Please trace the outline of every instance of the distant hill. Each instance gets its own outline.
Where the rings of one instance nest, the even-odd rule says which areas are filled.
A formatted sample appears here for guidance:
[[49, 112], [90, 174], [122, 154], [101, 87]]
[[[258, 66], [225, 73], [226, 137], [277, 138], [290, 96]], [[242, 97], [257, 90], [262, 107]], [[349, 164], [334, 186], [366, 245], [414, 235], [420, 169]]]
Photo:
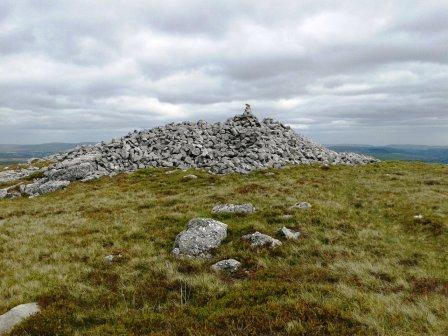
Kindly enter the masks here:
[[24, 162], [30, 158], [37, 157], [42, 157], [50, 155], [55, 153], [67, 151], [79, 145], [84, 145], [93, 144], [88, 142], [82, 143], [51, 143], [28, 145], [6, 144], [0, 144], [0, 163], [11, 163]]
[[380, 146], [358, 145], [352, 145], [349, 144], [345, 145], [328, 145], [329, 148], [338, 152], [353, 152], [363, 154], [370, 155], [382, 160], [418, 161], [434, 163], [448, 163], [448, 146], [435, 146], [413, 145], [394, 145]]

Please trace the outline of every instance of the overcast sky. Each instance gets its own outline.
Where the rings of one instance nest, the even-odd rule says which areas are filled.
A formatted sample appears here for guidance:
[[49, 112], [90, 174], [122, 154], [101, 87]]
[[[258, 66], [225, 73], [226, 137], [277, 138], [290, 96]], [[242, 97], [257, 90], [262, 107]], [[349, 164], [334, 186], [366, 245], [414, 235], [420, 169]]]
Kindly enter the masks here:
[[0, 143], [26, 143], [99, 141], [126, 134], [129, 130], [147, 128], [173, 121], [198, 120], [219, 121], [241, 112], [247, 101], [259, 117], [272, 117], [290, 125], [318, 142], [329, 143], [395, 144], [400, 143], [448, 145], [448, 1], [398, 1], [295, 1], [169, 1], [40, 1], [0, 0]]

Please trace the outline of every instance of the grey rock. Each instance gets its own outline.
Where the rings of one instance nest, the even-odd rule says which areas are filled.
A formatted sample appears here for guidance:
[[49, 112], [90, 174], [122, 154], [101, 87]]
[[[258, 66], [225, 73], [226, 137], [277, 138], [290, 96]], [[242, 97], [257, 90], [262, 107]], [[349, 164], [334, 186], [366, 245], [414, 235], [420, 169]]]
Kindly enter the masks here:
[[104, 261], [107, 263], [111, 263], [119, 260], [122, 258], [122, 254], [110, 254], [112, 255], [108, 255], [104, 257]]
[[287, 220], [288, 220], [293, 218], [293, 215], [289, 214], [285, 214], [281, 216], [282, 219]]
[[35, 196], [55, 191], [63, 188], [69, 185], [71, 181], [57, 180], [54, 181], [50, 180], [41, 179], [33, 183], [25, 185], [20, 185], [20, 191], [24, 194], [31, 196]]
[[256, 209], [252, 204], [248, 203], [244, 204], [218, 204], [216, 205], [212, 208], [212, 212], [216, 214], [221, 213], [234, 213], [249, 214], [253, 213], [257, 210]]
[[187, 225], [187, 229], [178, 234], [175, 239], [174, 248], [172, 252], [174, 256], [182, 257], [203, 258], [207, 258], [211, 257], [213, 249], [219, 247], [223, 239], [225, 239], [227, 235], [227, 225], [217, 220], [206, 218], [196, 218], [189, 221]]
[[114, 255], [108, 255], [104, 257], [104, 261], [108, 263], [112, 263], [114, 259]]
[[0, 335], [3, 335], [9, 332], [18, 324], [29, 317], [38, 313], [40, 309], [37, 303], [25, 303], [27, 304], [22, 304], [13, 308], [4, 314], [0, 316]]
[[37, 172], [43, 171], [43, 169], [40, 169], [36, 167], [30, 166], [27, 168], [25, 168], [17, 170], [9, 170], [1, 171], [0, 174], [0, 183], [4, 183], [13, 181], [25, 178]]
[[98, 156], [91, 154], [89, 155], [83, 155], [74, 159], [68, 160], [62, 162], [54, 168], [48, 169], [45, 173], [46, 177], [51, 180], [61, 180], [72, 181], [79, 180], [88, 179], [90, 175], [98, 174], [97, 170], [96, 165], [94, 161]]
[[279, 231], [279, 233], [288, 239], [294, 240], [298, 240], [300, 238], [301, 234], [301, 232], [292, 230], [285, 227], [282, 227]]
[[270, 236], [265, 234], [263, 234], [257, 231], [257, 232], [250, 234], [249, 234], [242, 236], [242, 239], [247, 240], [250, 242], [252, 247], [269, 247], [274, 248], [278, 246], [282, 245], [281, 241]]
[[7, 196], [8, 190], [6, 189], [0, 189], [0, 199], [6, 198]]
[[211, 269], [218, 272], [219, 271], [223, 271], [234, 272], [238, 270], [240, 268], [241, 264], [240, 262], [234, 259], [226, 259], [228, 260], [223, 260], [219, 261], [211, 266]]
[[307, 209], [311, 208], [311, 204], [307, 202], [299, 202], [290, 207], [290, 209]]

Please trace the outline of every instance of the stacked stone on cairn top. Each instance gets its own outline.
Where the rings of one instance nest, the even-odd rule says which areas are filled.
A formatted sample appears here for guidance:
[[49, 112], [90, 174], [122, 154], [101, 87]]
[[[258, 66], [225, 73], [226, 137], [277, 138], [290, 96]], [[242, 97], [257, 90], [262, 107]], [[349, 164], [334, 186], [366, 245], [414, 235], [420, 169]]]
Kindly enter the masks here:
[[245, 109], [243, 115], [252, 115], [252, 111], [250, 106], [249, 104], [245, 104]]

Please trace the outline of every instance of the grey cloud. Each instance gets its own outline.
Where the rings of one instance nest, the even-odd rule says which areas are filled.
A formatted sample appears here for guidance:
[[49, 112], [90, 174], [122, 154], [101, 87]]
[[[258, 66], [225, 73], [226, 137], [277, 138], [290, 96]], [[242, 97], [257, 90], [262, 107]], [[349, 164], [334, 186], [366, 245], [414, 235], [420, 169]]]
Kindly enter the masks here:
[[321, 142], [414, 142], [448, 144], [447, 129], [448, 102], [445, 97], [448, 90], [448, 4], [444, 1], [379, 1], [373, 5], [370, 1], [261, 1], [169, 1], [163, 3], [140, 1], [110, 3], [90, 1], [5, 1], [0, 4], [0, 142], [86, 141], [107, 139], [135, 128], [150, 127], [172, 121], [204, 119], [215, 121], [237, 114], [244, 102], [250, 102], [260, 117], [273, 117], [297, 126], [301, 131]]

